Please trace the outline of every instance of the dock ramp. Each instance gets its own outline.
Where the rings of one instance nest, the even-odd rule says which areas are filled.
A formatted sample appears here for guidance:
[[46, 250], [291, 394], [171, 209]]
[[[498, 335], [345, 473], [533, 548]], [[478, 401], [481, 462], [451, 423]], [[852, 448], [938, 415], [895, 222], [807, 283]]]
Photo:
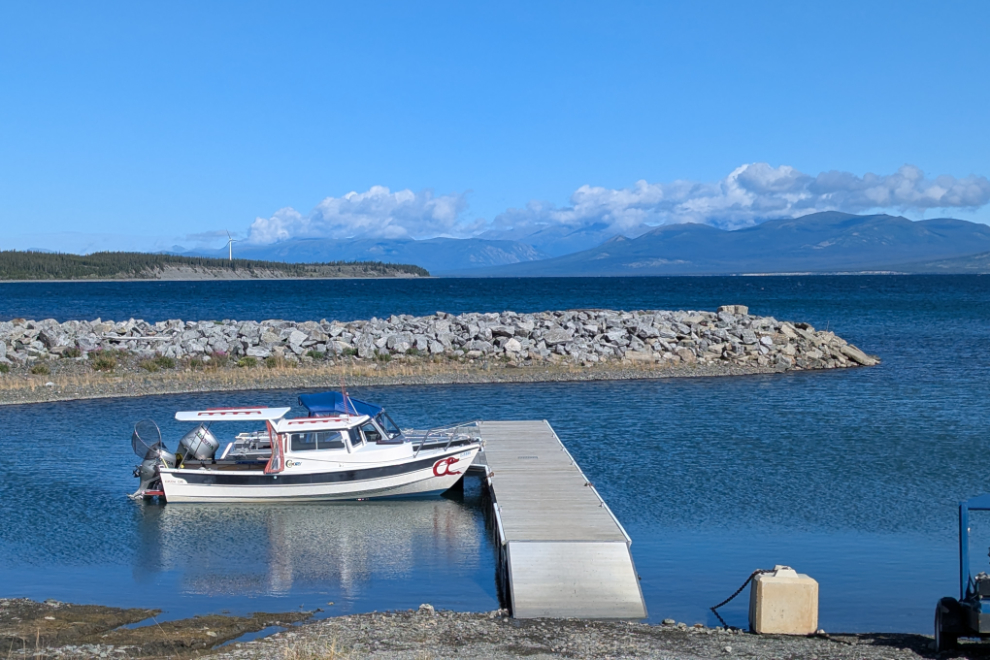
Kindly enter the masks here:
[[629, 548], [632, 541], [545, 419], [540, 421], [480, 422], [480, 430], [486, 446], [476, 462], [485, 470], [497, 528], [500, 568], [508, 578], [503, 582], [513, 617], [523, 618], [645, 619], [646, 607]]

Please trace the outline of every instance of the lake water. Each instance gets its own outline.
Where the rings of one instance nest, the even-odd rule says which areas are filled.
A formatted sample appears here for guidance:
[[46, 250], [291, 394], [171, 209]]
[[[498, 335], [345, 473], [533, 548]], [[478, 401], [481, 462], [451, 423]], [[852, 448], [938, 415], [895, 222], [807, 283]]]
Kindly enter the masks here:
[[[707, 608], [732, 592], [752, 570], [787, 563], [821, 582], [821, 626], [830, 631], [929, 631], [935, 601], [958, 590], [956, 505], [958, 501], [989, 490], [990, 279], [979, 277], [854, 277], [370, 281], [335, 283], [136, 283], [154, 294], [120, 284], [121, 298], [98, 284], [0, 284], [0, 316], [75, 318], [359, 318], [404, 313], [554, 309], [572, 307], [711, 309], [720, 304], [749, 304], [752, 311], [832, 329], [884, 362], [876, 368], [735, 378], [613, 382], [362, 388], [355, 396], [383, 403], [404, 426], [468, 419], [548, 419], [628, 531], [651, 619], [717, 623]], [[470, 611], [497, 608], [492, 547], [476, 485], [470, 482], [463, 497], [424, 501], [264, 507], [146, 506], [123, 497], [135, 488], [128, 439], [133, 421], [151, 416], [173, 446], [181, 428], [170, 418], [175, 410], [210, 405], [285, 405], [297, 391], [169, 396], [0, 407], [0, 585], [0, 595], [165, 607], [170, 617], [220, 610], [243, 611], [322, 607], [330, 613], [433, 605]], [[974, 520], [973, 569], [986, 571], [990, 516]], [[211, 313], [200, 299], [213, 286], [223, 287], [223, 312]], [[745, 597], [721, 610], [731, 624], [745, 625]]]

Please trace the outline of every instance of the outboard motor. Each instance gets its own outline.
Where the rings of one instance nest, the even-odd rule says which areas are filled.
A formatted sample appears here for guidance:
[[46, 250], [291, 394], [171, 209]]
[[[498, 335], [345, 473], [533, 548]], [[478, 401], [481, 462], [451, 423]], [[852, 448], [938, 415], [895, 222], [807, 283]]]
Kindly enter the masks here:
[[160, 431], [155, 423], [150, 420], [142, 420], [135, 425], [131, 440], [132, 448], [137, 456], [142, 459], [142, 463], [136, 467], [133, 474], [141, 480], [138, 490], [130, 496], [133, 500], [144, 497], [148, 491], [161, 490], [160, 475], [159, 468], [163, 465], [170, 468], [174, 468], [176, 464], [176, 456], [168, 451], [162, 443]]
[[201, 424], [181, 438], [177, 452], [183, 459], [193, 459], [201, 461], [213, 460], [216, 452], [219, 446], [219, 442], [206, 426], [205, 424]]

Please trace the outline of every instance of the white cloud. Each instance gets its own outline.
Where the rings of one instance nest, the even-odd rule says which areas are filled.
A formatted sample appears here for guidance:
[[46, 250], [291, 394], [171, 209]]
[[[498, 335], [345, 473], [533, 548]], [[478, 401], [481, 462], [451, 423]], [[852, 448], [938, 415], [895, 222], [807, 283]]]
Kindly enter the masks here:
[[851, 173], [832, 171], [810, 176], [788, 166], [773, 167], [765, 163], [742, 165], [720, 181], [703, 183], [680, 180], [669, 183], [650, 183], [640, 180], [632, 188], [613, 189], [584, 185], [572, 194], [569, 206], [560, 208], [546, 202], [531, 202], [521, 209], [510, 209], [495, 218], [494, 225], [497, 230], [563, 225], [577, 227], [603, 222], [619, 233], [639, 226], [689, 222], [704, 223], [730, 229], [748, 226], [769, 218], [794, 217], [818, 211], [835, 210], [853, 213], [883, 210], [901, 212], [923, 212], [930, 209], [974, 209], [990, 203], [990, 180], [981, 176], [971, 176], [959, 179], [945, 174], [929, 180], [917, 166], [905, 165], [891, 175], [867, 174], [861, 177]]
[[455, 194], [436, 196], [429, 190], [416, 193], [408, 189], [392, 192], [386, 187], [374, 186], [364, 193], [351, 192], [341, 197], [327, 197], [305, 216], [291, 207], [281, 209], [269, 218], [257, 218], [249, 228], [249, 242], [265, 244], [289, 238], [312, 237], [347, 238], [355, 237], [422, 238], [440, 235], [470, 235], [478, 229], [478, 223], [468, 223], [462, 217], [467, 207], [465, 195]]
[[288, 206], [268, 218], [257, 218], [249, 229], [249, 242], [265, 244], [290, 238], [307, 237], [348, 238], [352, 237], [423, 238], [438, 236], [468, 236], [491, 230], [492, 235], [520, 237], [546, 227], [584, 228], [593, 225], [618, 233], [634, 234], [648, 226], [686, 222], [703, 223], [729, 229], [742, 228], [770, 218], [795, 217], [827, 209], [855, 213], [883, 211], [916, 214], [931, 210], [974, 209], [990, 204], [990, 179], [973, 175], [962, 178], [945, 175], [929, 178], [918, 168], [907, 164], [892, 174], [858, 176], [850, 172], [831, 171], [812, 176], [787, 166], [774, 167], [766, 163], [743, 164], [718, 182], [698, 182], [679, 180], [667, 183], [636, 182], [631, 188], [614, 189], [583, 185], [572, 194], [567, 206], [559, 207], [546, 201], [531, 201], [521, 208], [510, 208], [490, 221], [466, 221], [467, 202], [464, 194], [435, 195], [428, 190], [417, 193], [407, 189], [394, 192], [377, 185], [362, 193], [351, 192], [341, 197], [328, 197], [305, 215]]

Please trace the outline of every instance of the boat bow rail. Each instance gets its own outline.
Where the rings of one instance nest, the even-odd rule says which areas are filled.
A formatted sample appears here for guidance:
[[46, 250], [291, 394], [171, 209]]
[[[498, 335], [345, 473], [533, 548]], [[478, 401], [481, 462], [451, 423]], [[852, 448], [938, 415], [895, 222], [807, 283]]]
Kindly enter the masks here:
[[468, 441], [475, 440], [484, 444], [480, 434], [480, 421], [474, 420], [466, 422], [431, 428], [424, 432], [416, 430], [403, 430], [404, 437], [416, 447], [414, 457], [418, 455], [425, 446], [430, 445], [430, 437], [436, 440], [431, 444], [437, 449], [442, 443], [444, 450], [449, 449], [455, 440]]

